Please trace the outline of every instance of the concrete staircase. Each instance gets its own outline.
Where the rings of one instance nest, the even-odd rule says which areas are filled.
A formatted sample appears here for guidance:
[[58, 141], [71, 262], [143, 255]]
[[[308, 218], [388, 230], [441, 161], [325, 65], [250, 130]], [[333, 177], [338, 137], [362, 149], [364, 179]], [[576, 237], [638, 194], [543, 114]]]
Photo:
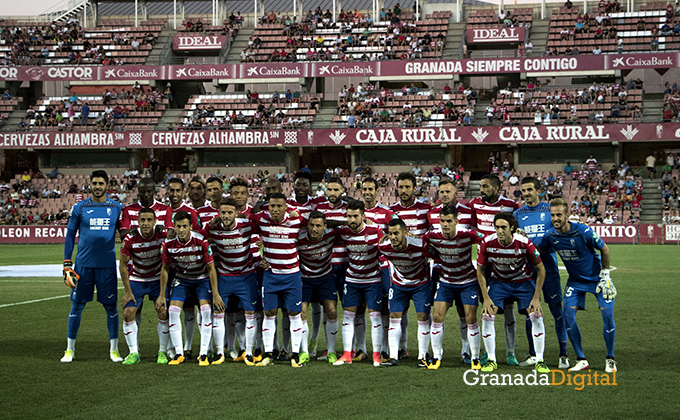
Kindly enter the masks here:
[[319, 111], [315, 114], [314, 119], [311, 126], [312, 129], [330, 128], [334, 117], [337, 111], [337, 101], [321, 101]]
[[469, 200], [478, 197], [480, 194], [480, 188], [481, 180], [469, 180], [468, 183], [467, 187], [465, 191], [465, 199]]
[[164, 27], [159, 35], [154, 47], [146, 58], [145, 63], [147, 65], [161, 65], [167, 63], [161, 63], [161, 58], [160, 56], [167, 42], [172, 42], [172, 38], [176, 31], [167, 27]]
[[654, 224], [662, 222], [663, 210], [661, 190], [658, 188], [661, 180], [653, 180], [643, 179], [643, 193], [644, 199], [642, 203], [640, 215], [640, 222]]
[[5, 132], [17, 132], [17, 127], [20, 122], [22, 118], [26, 116], [26, 110], [17, 109], [8, 113], [8, 118], [4, 120], [4, 125], [0, 131]]
[[179, 121], [179, 119], [183, 111], [183, 108], [173, 108], [175, 109], [166, 108], [161, 117], [158, 121], [158, 123], [155, 127], [155, 130], [166, 130], [170, 128], [175, 126]]
[[458, 59], [462, 58], [462, 52], [461, 43], [464, 41], [466, 22], [458, 22], [450, 21], [447, 30], [447, 34], [446, 43], [442, 52], [442, 59]]
[[548, 36], [549, 30], [550, 20], [549, 18], [544, 20], [533, 20], [530, 30], [529, 38], [533, 44], [533, 48], [530, 56], [534, 57], [538, 57], [543, 56], [545, 51], [547, 47]]
[[[658, 123], [662, 121], [663, 99], [664, 93], [657, 93], [655, 94], [643, 94], [642, 113], [642, 123]], [[647, 201], [646, 192], [645, 190], [645, 202]]]
[[248, 42], [249, 38], [253, 35], [254, 31], [254, 27], [241, 27], [238, 34], [234, 40], [226, 59], [226, 63], [241, 63], [241, 52], [248, 46]]

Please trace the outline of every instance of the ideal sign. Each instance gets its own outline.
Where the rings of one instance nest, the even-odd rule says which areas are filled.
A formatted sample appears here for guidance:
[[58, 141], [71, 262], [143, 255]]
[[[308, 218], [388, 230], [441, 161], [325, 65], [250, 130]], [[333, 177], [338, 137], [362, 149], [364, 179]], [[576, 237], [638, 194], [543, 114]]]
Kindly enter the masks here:
[[204, 36], [198, 35], [176, 35], [173, 39], [173, 50], [221, 50], [227, 41], [227, 36], [217, 35]]
[[476, 27], [467, 29], [467, 43], [504, 43], [524, 41], [525, 37], [525, 29], [522, 27], [518, 27], [480, 28]]

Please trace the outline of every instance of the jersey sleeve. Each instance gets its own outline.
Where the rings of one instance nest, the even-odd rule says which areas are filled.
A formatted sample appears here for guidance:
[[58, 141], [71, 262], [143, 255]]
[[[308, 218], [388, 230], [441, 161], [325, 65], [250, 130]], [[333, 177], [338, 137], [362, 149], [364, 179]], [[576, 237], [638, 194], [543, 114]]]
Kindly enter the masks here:
[[124, 239], [122, 247], [121, 245], [120, 254], [129, 257], [131, 256], [132, 246], [130, 242], [130, 237], [131, 236], [127, 235]]
[[468, 229], [468, 234], [471, 241], [475, 244], [477, 244], [483, 241], [485, 237], [485, 235], [479, 232], [470, 229], [469, 231]]
[[529, 240], [526, 250], [527, 259], [535, 266], [541, 263], [542, 262], [539, 251], [536, 248], [534, 244], [530, 241]]
[[162, 264], [168, 266], [172, 264], [172, 258], [167, 248], [167, 242], [163, 242], [161, 250], [161, 254]]
[[167, 208], [165, 215], [164, 225], [166, 229], [169, 229], [174, 228], [173, 218], [173, 214], [172, 209], [168, 205]]
[[201, 228], [200, 222], [197, 211], [193, 209], [191, 209], [190, 216], [191, 214], [192, 222], [192, 229], [195, 231], [199, 231]]
[[487, 266], [488, 264], [487, 252], [486, 247], [486, 242], [481, 242], [479, 248], [477, 257], [477, 261], [478, 265]]
[[587, 245], [598, 250], [603, 250], [605, 243], [597, 233], [589, 227], [583, 225], [582, 237]]
[[128, 209], [127, 208], [123, 208], [120, 214], [119, 225], [119, 229], [122, 230], [129, 230], [130, 228], [131, 221]]
[[261, 217], [261, 213], [254, 214], [252, 213], [248, 216], [248, 220], [252, 225], [254, 234], [259, 234], [261, 231], [259, 226], [259, 222]]
[[203, 239], [201, 246], [202, 245], [203, 260], [206, 266], [214, 263], [213, 253], [207, 240]]
[[67, 230], [64, 247], [64, 260], [71, 260], [75, 244], [75, 240], [76, 234], [79, 229], [80, 223], [80, 210], [81, 206], [75, 204], [71, 209], [67, 227]]
[[541, 251], [546, 252], [551, 249], [552, 245], [549, 239], [550, 233], [550, 231], [549, 231], [541, 237], [539, 238], [535, 238], [536, 243], [535, 244], [536, 248], [537, 248]]

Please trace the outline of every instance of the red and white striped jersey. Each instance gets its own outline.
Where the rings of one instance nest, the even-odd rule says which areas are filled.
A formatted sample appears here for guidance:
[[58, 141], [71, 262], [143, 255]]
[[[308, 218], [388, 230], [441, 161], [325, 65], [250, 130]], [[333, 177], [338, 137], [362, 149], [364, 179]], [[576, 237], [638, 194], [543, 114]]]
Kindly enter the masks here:
[[364, 225], [363, 229], [357, 233], [353, 232], [348, 226], [343, 226], [339, 228], [339, 238], [345, 244], [347, 251], [349, 264], [346, 274], [346, 282], [353, 283], [376, 283], [381, 281], [381, 275], [378, 255], [379, 257], [378, 245], [379, 241], [384, 235], [381, 229], [376, 226], [368, 225]]
[[192, 230], [196, 231], [200, 230], [201, 227], [197, 211], [187, 202], [183, 201], [175, 210], [170, 206], [169, 206], [171, 210], [173, 215], [180, 211], [185, 211], [190, 214], [191, 220]]
[[251, 238], [255, 229], [251, 221], [240, 219], [236, 219], [233, 229], [227, 229], [221, 224], [215, 227], [211, 227], [209, 223], [199, 232], [207, 239], [213, 239], [214, 243], [212, 246], [215, 251], [215, 255], [216, 269], [219, 274], [225, 276], [240, 276], [254, 271], [252, 251], [251, 250]]
[[487, 236], [481, 244], [478, 252], [477, 261], [479, 265], [487, 266], [491, 266], [492, 272], [492, 277], [503, 282], [524, 282], [532, 279], [532, 271], [528, 263], [536, 265], [542, 261], [539, 253], [529, 238], [518, 234], [513, 234], [513, 241], [508, 245], [502, 245], [499, 241], [496, 234], [493, 235]]
[[201, 225], [204, 226], [212, 219], [219, 215], [219, 209], [215, 208], [210, 204], [206, 204], [205, 206], [199, 208], [197, 211]]
[[318, 242], [314, 242], [309, 236], [308, 230], [303, 230], [300, 235], [297, 247], [300, 259], [300, 269], [302, 277], [307, 278], [320, 278], [329, 275], [332, 271], [331, 259], [333, 246], [335, 244], [337, 236], [337, 230], [333, 229], [326, 229], [323, 233], [322, 237]]
[[429, 282], [429, 265], [427, 257], [427, 253], [429, 246], [426, 242], [421, 239], [406, 236], [407, 245], [405, 249], [399, 251], [394, 248], [389, 240], [378, 246], [382, 256], [392, 263], [394, 269], [392, 272], [392, 281], [400, 286], [411, 287], [417, 286]]
[[[460, 202], [456, 202], [455, 206], [458, 212], [457, 218], [458, 220], [458, 226], [465, 228], [471, 228], [470, 224], [472, 217], [472, 212], [471, 208], [464, 204]], [[441, 204], [440, 205], [433, 207], [428, 214], [428, 219], [430, 227], [430, 230], [441, 230], [440, 221], [440, 215], [441, 211], [444, 206], [445, 205]]]
[[[373, 221], [376, 226], [380, 227], [385, 234], [389, 221], [397, 217], [393, 211], [388, 207], [380, 203], [376, 203], [374, 207], [369, 209], [365, 209], [365, 218]], [[389, 264], [384, 256], [380, 255], [380, 265], [381, 269], [389, 268]]]
[[452, 239], [447, 239], [440, 230], [430, 231], [423, 236], [423, 240], [437, 251], [438, 257], [441, 263], [440, 281], [454, 285], [460, 285], [477, 282], [476, 271], [472, 262], [472, 246], [483, 241], [484, 236], [478, 232], [458, 226], [456, 234]]
[[213, 255], [208, 242], [203, 236], [196, 232], [191, 232], [191, 237], [186, 243], [182, 243], [178, 238], [164, 242], [162, 248], [162, 261], [164, 265], [172, 266], [175, 270], [175, 277], [185, 280], [194, 281], [205, 279], [209, 277], [206, 267], [210, 264], [214, 264]]
[[[120, 230], [129, 230], [133, 228], [138, 228], [139, 225], [138, 220], [139, 211], [145, 207], [139, 202], [131, 204], [124, 207], [121, 213], [120, 220]], [[167, 229], [174, 227], [172, 219], [172, 211], [170, 207], [166, 205], [154, 200], [153, 204], [149, 207], [154, 211], [157, 220], [155, 225], [160, 225]]]
[[500, 195], [497, 201], [493, 203], [487, 203], [480, 197], [475, 198], [468, 203], [468, 205], [472, 211], [472, 216], [470, 224], [471, 227], [476, 229], [485, 235], [490, 235], [495, 234], [495, 229], [493, 224], [494, 216], [500, 212], [507, 212], [511, 213], [520, 208], [520, 205], [516, 202]]
[[271, 216], [268, 212], [261, 212], [257, 214], [252, 214], [248, 217], [255, 225], [255, 232], [259, 233], [263, 244], [264, 260], [270, 264], [270, 268], [274, 274], [290, 274], [299, 272], [299, 258], [297, 250], [297, 246], [300, 230], [304, 225], [304, 219], [299, 216], [294, 218], [287, 214], [280, 223], [274, 222]]
[[411, 234], [421, 236], [427, 232], [429, 227], [428, 214], [432, 207], [430, 204], [421, 202], [416, 200], [411, 206], [405, 207], [400, 203], [393, 204], [390, 208], [399, 218], [403, 220]]
[[[251, 250], [253, 266], [257, 269], [259, 269], [259, 264], [262, 259], [259, 246], [258, 247], [257, 243], [260, 238], [259, 234], [251, 234], [251, 243], [250, 250]], [[249, 204], [246, 204], [246, 208], [243, 210], [238, 212], [237, 218], [248, 219], [252, 211], [253, 207]]]
[[[316, 205], [316, 210], [323, 212], [326, 216], [327, 220], [347, 221], [347, 202], [340, 202], [342, 203], [334, 208], [331, 203], [324, 199], [324, 201]], [[338, 265], [347, 264], [349, 260], [347, 254], [347, 250], [344, 244], [339, 241], [333, 249], [332, 262], [333, 265]]]
[[129, 257], [128, 269], [130, 281], [144, 282], [159, 281], [162, 262], [161, 257], [161, 249], [166, 237], [166, 232], [162, 232], [158, 233], [154, 232], [150, 238], [145, 238], [140, 234], [134, 236], [129, 234], [125, 237], [120, 250], [121, 255]]
[[318, 205], [327, 201], [325, 197], [313, 197], [309, 196], [307, 201], [303, 204], [299, 203], [293, 198], [287, 199], [287, 204], [290, 212], [291, 207], [295, 209], [300, 215], [306, 219], [308, 219], [311, 212], [315, 210]]

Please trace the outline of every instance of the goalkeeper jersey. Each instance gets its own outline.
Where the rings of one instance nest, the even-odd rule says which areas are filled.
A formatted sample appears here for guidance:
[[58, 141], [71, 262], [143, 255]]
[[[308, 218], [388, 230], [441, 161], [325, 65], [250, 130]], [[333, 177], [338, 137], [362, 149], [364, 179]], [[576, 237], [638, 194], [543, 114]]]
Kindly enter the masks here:
[[90, 198], [74, 205], [71, 209], [65, 244], [64, 259], [71, 259], [77, 232], [79, 236], [78, 247], [75, 263], [79, 268], [107, 268], [116, 267], [115, 241], [117, 225], [122, 209], [122, 204], [108, 198], [102, 203], [96, 203]]
[[602, 250], [605, 244], [596, 232], [586, 225], [572, 222], [569, 231], [565, 233], [561, 233], [554, 228], [549, 229], [537, 245], [541, 250], [546, 251], [554, 248], [560, 256], [569, 274], [569, 281], [586, 282], [599, 282], [599, 273], [602, 267], [601, 257], [597, 250]]

